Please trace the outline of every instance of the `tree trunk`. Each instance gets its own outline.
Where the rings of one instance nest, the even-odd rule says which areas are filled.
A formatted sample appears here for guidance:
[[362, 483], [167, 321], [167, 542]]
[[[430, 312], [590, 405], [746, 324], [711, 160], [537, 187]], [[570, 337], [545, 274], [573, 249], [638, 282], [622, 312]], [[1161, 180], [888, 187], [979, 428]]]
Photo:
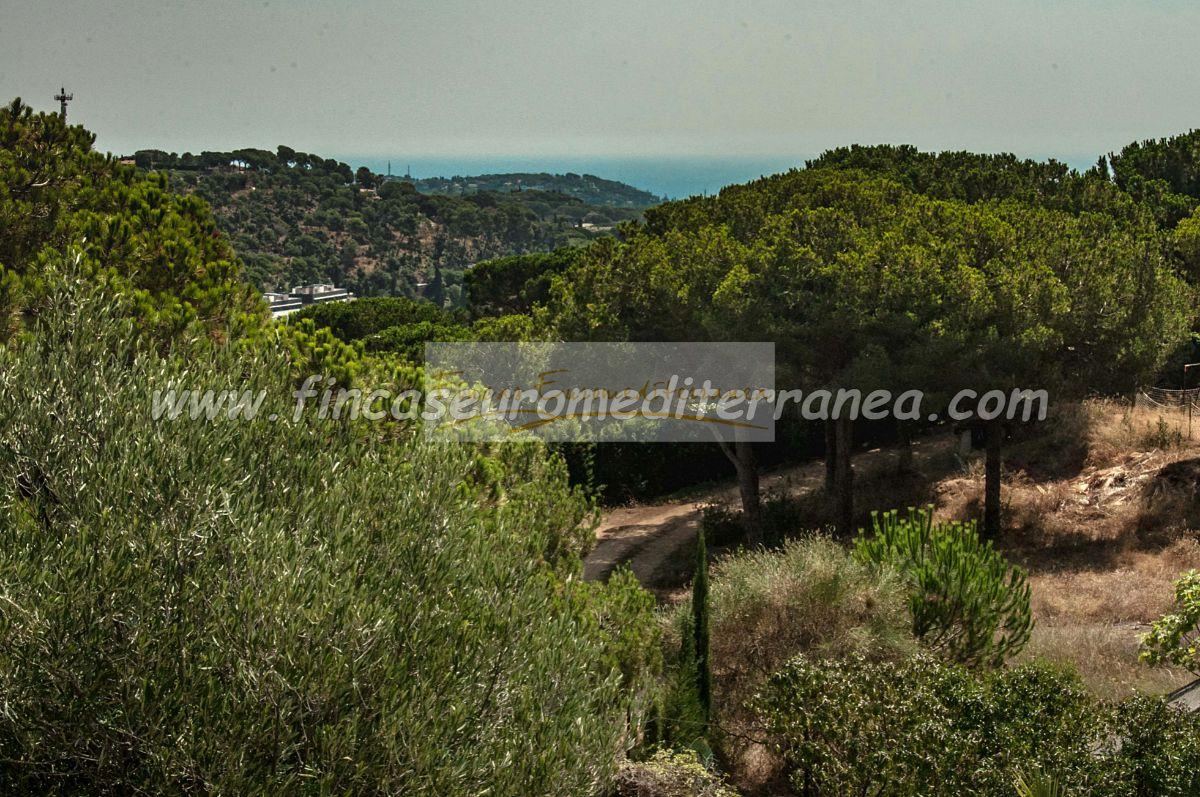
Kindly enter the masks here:
[[742, 505], [748, 545], [753, 548], [763, 543], [763, 534], [759, 474], [753, 445], [747, 441], [737, 440], [734, 444], [740, 496]]
[[743, 512], [743, 524], [746, 530], [747, 542], [751, 547], [760, 545], [763, 540], [761, 501], [759, 475], [754, 448], [750, 442], [738, 439], [731, 443], [717, 436], [717, 443], [722, 451], [734, 466], [737, 474], [740, 498]]
[[825, 491], [827, 495], [834, 495], [837, 476], [836, 454], [837, 450], [836, 432], [835, 428], [836, 422], [832, 419], [827, 418], [824, 422], [824, 436], [825, 446], [824, 450], [825, 470]]
[[984, 538], [995, 541], [999, 538], [1001, 526], [1001, 493], [1002, 449], [1004, 434], [1003, 426], [998, 422], [992, 422], [987, 425], [986, 436], [985, 484], [984, 509]]
[[913, 469], [912, 426], [906, 421], [899, 421], [897, 429], [898, 439], [897, 473], [902, 475], [911, 473]]
[[853, 487], [854, 475], [851, 460], [853, 437], [853, 421], [848, 417], [838, 418], [835, 425], [836, 435], [836, 460], [835, 501], [838, 531], [844, 535], [852, 534], [854, 522]]

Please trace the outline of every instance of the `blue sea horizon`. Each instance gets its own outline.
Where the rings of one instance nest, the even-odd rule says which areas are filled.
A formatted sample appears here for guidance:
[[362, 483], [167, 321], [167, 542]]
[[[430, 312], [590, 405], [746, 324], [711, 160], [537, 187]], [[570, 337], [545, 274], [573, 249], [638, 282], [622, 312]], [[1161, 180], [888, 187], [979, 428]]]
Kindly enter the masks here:
[[[819, 152], [792, 156], [691, 156], [650, 157], [592, 156], [442, 156], [436, 157], [336, 156], [355, 168], [366, 166], [376, 173], [387, 174], [389, 169], [394, 177], [409, 174], [416, 179], [510, 173], [517, 172], [563, 174], [567, 173], [586, 174], [621, 182], [669, 199], [716, 193], [728, 185], [741, 183], [804, 166], [806, 160], [816, 157]], [[1081, 156], [1029, 156], [1044, 159], [1053, 157], [1077, 169], [1087, 169], [1095, 163], [1096, 155]]]

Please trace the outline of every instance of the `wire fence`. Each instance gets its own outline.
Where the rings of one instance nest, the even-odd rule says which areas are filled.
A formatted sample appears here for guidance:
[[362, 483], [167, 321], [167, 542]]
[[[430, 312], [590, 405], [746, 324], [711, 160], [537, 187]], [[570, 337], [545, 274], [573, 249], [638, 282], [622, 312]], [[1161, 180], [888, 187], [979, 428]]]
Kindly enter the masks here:
[[1178, 389], [1170, 389], [1154, 387], [1143, 388], [1138, 397], [1138, 402], [1146, 405], [1163, 408], [1187, 409], [1190, 407], [1200, 410], [1200, 388]]

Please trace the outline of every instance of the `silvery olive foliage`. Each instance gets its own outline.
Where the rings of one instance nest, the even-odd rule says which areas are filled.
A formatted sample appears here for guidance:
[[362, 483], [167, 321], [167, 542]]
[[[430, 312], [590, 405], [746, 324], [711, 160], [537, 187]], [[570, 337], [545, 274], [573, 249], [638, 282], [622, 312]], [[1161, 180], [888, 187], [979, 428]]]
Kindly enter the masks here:
[[[568, 484], [563, 463], [537, 446], [516, 447], [479, 464], [488, 453], [466, 445], [436, 445], [410, 434], [400, 441], [374, 429], [305, 416], [293, 423], [292, 381], [283, 347], [159, 347], [134, 332], [129, 313], [66, 269], [57, 277], [37, 318], [0, 353], [0, 760], [0, 792], [75, 793], [516, 795], [587, 794], [610, 782], [619, 752], [634, 744], [656, 651], [651, 598], [625, 573], [602, 585], [581, 584], [574, 541], [591, 516], [588, 501]], [[171, 386], [266, 390], [257, 419], [152, 420], [151, 392]]]

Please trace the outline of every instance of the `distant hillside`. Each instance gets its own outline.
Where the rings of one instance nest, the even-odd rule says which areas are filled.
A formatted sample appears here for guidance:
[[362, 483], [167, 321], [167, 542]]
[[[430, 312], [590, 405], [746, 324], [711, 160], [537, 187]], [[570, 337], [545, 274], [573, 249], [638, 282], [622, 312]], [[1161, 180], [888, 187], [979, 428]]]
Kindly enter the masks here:
[[658, 204], [663, 200], [648, 192], [617, 181], [604, 179], [590, 174], [509, 173], [472, 176], [441, 177], [412, 180], [414, 186], [423, 193], [464, 196], [486, 191], [511, 192], [527, 190], [552, 191], [576, 198], [587, 204], [632, 208], [645, 208]]
[[435, 284], [451, 305], [461, 300], [461, 274], [467, 266], [484, 259], [582, 244], [641, 214], [637, 208], [592, 205], [564, 193], [540, 190], [503, 191], [479, 190], [464, 196], [424, 193], [405, 180], [387, 180], [362, 168], [355, 172], [345, 163], [281, 147], [275, 152], [253, 149], [180, 155], [153, 150], [140, 151], [132, 158], [140, 168], [166, 171], [175, 190], [199, 195], [211, 205], [218, 224], [243, 260], [249, 280], [264, 291], [317, 281], [337, 283], [363, 295], [423, 295]]

